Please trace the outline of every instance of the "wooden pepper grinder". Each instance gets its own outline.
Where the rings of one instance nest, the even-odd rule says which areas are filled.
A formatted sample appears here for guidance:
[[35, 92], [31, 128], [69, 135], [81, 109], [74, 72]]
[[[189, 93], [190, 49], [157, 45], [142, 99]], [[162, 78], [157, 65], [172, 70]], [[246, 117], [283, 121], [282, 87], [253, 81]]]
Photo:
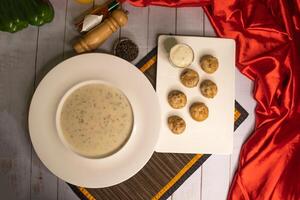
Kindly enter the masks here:
[[93, 50], [97, 48], [108, 38], [121, 27], [125, 25], [126, 24], [128, 20], [128, 15], [127, 17], [128, 12], [120, 9], [113, 11], [110, 17], [105, 20], [81, 38], [75, 43], [73, 47], [76, 52], [79, 53], [87, 52]]

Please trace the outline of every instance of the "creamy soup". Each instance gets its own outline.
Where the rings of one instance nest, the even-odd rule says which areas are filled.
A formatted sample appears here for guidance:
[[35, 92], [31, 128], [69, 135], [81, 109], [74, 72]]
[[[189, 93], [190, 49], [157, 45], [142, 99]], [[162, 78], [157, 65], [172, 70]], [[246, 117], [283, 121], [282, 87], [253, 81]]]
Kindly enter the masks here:
[[90, 85], [83, 86], [73, 92], [66, 100], [62, 108], [61, 117], [61, 126], [64, 137], [75, 152], [87, 157], [102, 157], [107, 156], [115, 152], [121, 148], [130, 136], [132, 130], [133, 120], [133, 113], [129, 102], [125, 95], [119, 90], [113, 87], [103, 84], [88, 84]]

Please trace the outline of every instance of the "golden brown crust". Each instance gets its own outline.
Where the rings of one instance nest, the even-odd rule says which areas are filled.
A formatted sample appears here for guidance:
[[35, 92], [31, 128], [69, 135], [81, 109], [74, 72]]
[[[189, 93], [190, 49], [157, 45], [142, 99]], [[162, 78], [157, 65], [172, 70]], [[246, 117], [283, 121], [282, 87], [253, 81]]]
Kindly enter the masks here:
[[205, 80], [201, 82], [200, 86], [200, 90], [203, 96], [207, 97], [208, 98], [214, 98], [216, 95], [218, 91], [217, 85], [214, 82], [210, 80]]
[[181, 117], [174, 115], [169, 117], [168, 118], [168, 126], [171, 131], [175, 134], [179, 134], [183, 133], [186, 127], [186, 123], [185, 122]]
[[205, 55], [201, 57], [200, 61], [200, 65], [204, 72], [205, 71], [207, 73], [211, 74], [215, 72], [218, 68], [219, 65], [218, 60], [216, 57], [209, 55]]
[[190, 114], [193, 119], [197, 121], [203, 121], [208, 118], [209, 112], [208, 108], [204, 103], [200, 102], [197, 102], [193, 103], [190, 107], [189, 112], [190, 110]]
[[186, 95], [182, 92], [178, 90], [174, 90], [170, 92], [168, 96], [168, 101], [171, 107], [175, 109], [179, 109], [184, 107], [185, 106], [187, 102], [187, 98]]
[[180, 80], [183, 85], [189, 88], [193, 88], [194, 87], [198, 84], [199, 80], [199, 76], [197, 72], [195, 70], [191, 69], [186, 69], [181, 73], [180, 78]]

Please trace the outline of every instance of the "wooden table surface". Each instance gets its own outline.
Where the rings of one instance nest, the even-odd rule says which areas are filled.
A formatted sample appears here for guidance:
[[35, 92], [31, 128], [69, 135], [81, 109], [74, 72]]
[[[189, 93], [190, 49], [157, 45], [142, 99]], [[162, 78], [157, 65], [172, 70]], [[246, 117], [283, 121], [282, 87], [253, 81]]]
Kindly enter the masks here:
[[[40, 161], [31, 145], [27, 125], [27, 117], [30, 100], [35, 88], [41, 79], [50, 69], [63, 60], [76, 54], [72, 50], [71, 43], [78, 35], [72, 24], [73, 19], [92, 5], [80, 5], [72, 0], [51, 0], [55, 10], [55, 18], [53, 22], [39, 28], [31, 27], [14, 34], [0, 32], [0, 166], [0, 196], [10, 200], [16, 199], [25, 200], [33, 199], [50, 200], [74, 200], [78, 199], [65, 182], [59, 179], [51, 173], [47, 169]], [[136, 62], [156, 46], [158, 35], [163, 33], [168, 34], [175, 34], [205, 36], [215, 36], [213, 29], [201, 8], [169, 8], [157, 7], [137, 8], [126, 4], [122, 6], [129, 11], [129, 24], [113, 35], [98, 51], [103, 52], [110, 52], [114, 41], [120, 37], [129, 37], [138, 44], [140, 51], [139, 57], [134, 62]], [[225, 200], [236, 165], [240, 148], [243, 142], [251, 132], [254, 122], [253, 112], [255, 103], [251, 96], [252, 86], [251, 82], [236, 70], [236, 98], [240, 103], [250, 114], [246, 121], [237, 129], [234, 138], [234, 151], [232, 155], [226, 156], [212, 156], [168, 199], [177, 200]], [[96, 0], [95, 3], [102, 3]]]

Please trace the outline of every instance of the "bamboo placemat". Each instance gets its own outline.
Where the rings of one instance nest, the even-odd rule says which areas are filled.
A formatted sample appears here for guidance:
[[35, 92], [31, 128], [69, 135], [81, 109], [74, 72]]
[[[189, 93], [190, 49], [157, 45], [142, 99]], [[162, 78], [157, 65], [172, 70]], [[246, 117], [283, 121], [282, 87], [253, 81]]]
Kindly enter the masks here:
[[[119, 184], [111, 187], [95, 189], [92, 189], [80, 187], [69, 184], [72, 190], [83, 200], [151, 200], [163, 200], [168, 198], [182, 183], [206, 161], [210, 154], [185, 154], [163, 153], [157, 153], [155, 152], [145, 167], [130, 179]], [[156, 70], [157, 50], [155, 48], [136, 65], [148, 78], [155, 89], [156, 77]], [[234, 120], [235, 118], [234, 130], [236, 130], [241, 123], [247, 118], [248, 114], [246, 110], [237, 102], [235, 102], [235, 111]]]

